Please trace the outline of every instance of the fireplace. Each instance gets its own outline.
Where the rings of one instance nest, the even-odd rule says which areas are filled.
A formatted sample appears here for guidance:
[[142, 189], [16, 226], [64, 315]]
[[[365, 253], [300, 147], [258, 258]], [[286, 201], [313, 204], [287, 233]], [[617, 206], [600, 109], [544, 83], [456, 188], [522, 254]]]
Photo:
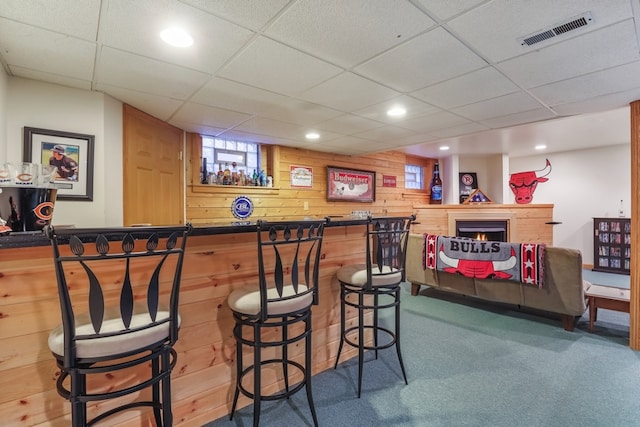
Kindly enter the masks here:
[[455, 220], [456, 236], [461, 237], [465, 237], [480, 240], [495, 241], [504, 242], [508, 241], [507, 228], [509, 223], [505, 220]]

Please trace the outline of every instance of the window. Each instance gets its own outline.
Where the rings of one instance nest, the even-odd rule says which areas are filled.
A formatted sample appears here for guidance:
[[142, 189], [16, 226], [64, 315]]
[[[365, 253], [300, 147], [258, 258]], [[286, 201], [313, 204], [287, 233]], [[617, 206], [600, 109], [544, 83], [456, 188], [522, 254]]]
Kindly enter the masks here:
[[260, 151], [258, 143], [227, 140], [206, 136], [202, 136], [202, 156], [206, 161], [207, 171], [215, 174], [220, 169], [224, 170], [225, 168], [232, 169], [232, 165], [235, 161], [238, 174], [242, 170], [251, 177], [253, 170], [259, 171], [260, 158], [259, 157]]
[[414, 189], [421, 190], [425, 188], [424, 183], [424, 174], [422, 166], [417, 165], [405, 164], [405, 188], [410, 189]]

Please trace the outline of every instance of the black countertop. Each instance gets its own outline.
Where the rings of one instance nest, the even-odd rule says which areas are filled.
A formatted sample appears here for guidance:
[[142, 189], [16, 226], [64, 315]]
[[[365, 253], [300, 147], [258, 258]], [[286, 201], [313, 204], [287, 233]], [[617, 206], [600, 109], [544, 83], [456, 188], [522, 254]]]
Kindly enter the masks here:
[[[33, 232], [18, 232], [0, 236], [0, 250], [41, 246], [49, 246], [51, 241], [40, 231]], [[255, 232], [255, 221], [247, 223], [243, 222], [232, 223], [226, 224], [194, 226], [191, 236], [220, 235], [225, 234]], [[362, 217], [340, 216], [338, 217], [329, 217], [328, 227], [347, 226], [366, 224], [367, 219]], [[323, 218], [311, 218], [317, 220]]]

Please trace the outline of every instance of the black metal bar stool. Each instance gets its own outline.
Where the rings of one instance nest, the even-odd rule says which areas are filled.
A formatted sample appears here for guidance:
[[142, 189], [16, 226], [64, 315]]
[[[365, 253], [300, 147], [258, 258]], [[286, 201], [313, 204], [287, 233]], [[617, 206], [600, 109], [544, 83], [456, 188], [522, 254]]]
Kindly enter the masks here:
[[[57, 380], [57, 392], [71, 403], [72, 427], [89, 426], [114, 414], [134, 407], [147, 406], [152, 407], [154, 420], [158, 426], [172, 426], [170, 375], [176, 361], [176, 352], [173, 347], [177, 340], [180, 322], [178, 307], [181, 274], [186, 242], [191, 225], [171, 227], [137, 227], [77, 229], [73, 228], [59, 229], [49, 226], [44, 229], [52, 244], [62, 319], [62, 323], [49, 334], [48, 344], [62, 373]], [[131, 401], [104, 412], [88, 420], [87, 403], [120, 397], [151, 388], [151, 400], [132, 396]]]
[[[235, 324], [233, 332], [237, 345], [236, 359], [237, 363], [236, 386], [230, 417], [234, 415], [240, 393], [253, 399], [253, 426], [259, 426], [261, 401], [275, 400], [287, 398], [305, 387], [314, 425], [318, 425], [311, 389], [312, 350], [311, 341], [311, 306], [318, 303], [319, 267], [325, 221], [268, 222], [257, 221], [258, 268], [258, 284], [234, 290], [228, 297], [228, 303], [233, 313]], [[262, 391], [262, 368], [268, 365], [277, 371], [284, 383], [284, 389], [274, 394], [264, 395]], [[304, 339], [304, 366], [289, 355], [289, 346]], [[302, 381], [293, 386], [289, 383], [289, 367], [294, 368], [302, 374]], [[253, 349], [253, 363], [245, 367], [243, 361], [243, 350], [246, 346]], [[277, 349], [275, 357], [263, 360], [261, 351]], [[252, 377], [253, 388], [246, 384]]]
[[[403, 377], [407, 385], [407, 379], [400, 348], [400, 298], [401, 284], [405, 279], [405, 265], [408, 237], [411, 223], [415, 220], [415, 216], [403, 217], [368, 218], [366, 238], [366, 262], [362, 264], [347, 265], [340, 268], [335, 274], [340, 284], [341, 320], [341, 338], [334, 368], [337, 368], [341, 352], [345, 343], [358, 348], [358, 397], [361, 396], [364, 350], [374, 350], [376, 360], [379, 350], [395, 346]], [[394, 328], [382, 326], [379, 321], [380, 312], [386, 309], [394, 309]], [[346, 306], [357, 308], [358, 316], [357, 325], [346, 328]], [[372, 345], [366, 345], [365, 329], [372, 331]], [[364, 314], [372, 310], [372, 322], [366, 323]], [[357, 330], [357, 342], [350, 336]], [[380, 333], [388, 338], [381, 341], [379, 337]]]

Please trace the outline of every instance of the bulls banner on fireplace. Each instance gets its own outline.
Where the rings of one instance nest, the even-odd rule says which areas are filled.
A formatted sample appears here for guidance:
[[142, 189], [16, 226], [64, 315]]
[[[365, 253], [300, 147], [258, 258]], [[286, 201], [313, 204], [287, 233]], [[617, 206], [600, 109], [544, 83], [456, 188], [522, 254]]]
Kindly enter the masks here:
[[539, 287], [543, 286], [544, 257], [545, 245], [530, 243], [517, 243], [477, 240], [466, 238], [424, 234], [423, 267], [479, 279], [505, 279]]

